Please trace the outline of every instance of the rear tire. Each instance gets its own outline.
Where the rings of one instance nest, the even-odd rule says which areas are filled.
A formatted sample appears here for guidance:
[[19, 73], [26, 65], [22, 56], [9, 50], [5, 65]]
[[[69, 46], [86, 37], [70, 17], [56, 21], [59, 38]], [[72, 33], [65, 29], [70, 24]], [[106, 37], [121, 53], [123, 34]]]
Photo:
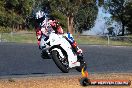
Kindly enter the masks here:
[[87, 63], [86, 65], [85, 61], [80, 61], [80, 66], [75, 68], [77, 69], [76, 70], [79, 72], [83, 71], [82, 70], [83, 67], [85, 71], [87, 68]]
[[87, 86], [91, 84], [90, 79], [86, 78], [81, 78], [80, 80], [80, 84], [83, 86]]
[[54, 49], [51, 53], [52, 57], [53, 60], [59, 69], [64, 73], [68, 73], [69, 72], [69, 68], [63, 64], [62, 63], [59, 58], [59, 53], [55, 50]]

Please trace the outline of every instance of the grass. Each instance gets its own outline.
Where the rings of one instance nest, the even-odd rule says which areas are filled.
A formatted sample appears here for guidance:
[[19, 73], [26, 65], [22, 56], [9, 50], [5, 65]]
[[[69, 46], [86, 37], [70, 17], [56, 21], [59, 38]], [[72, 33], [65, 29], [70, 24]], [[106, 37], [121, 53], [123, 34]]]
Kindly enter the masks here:
[[[35, 32], [30, 32], [32, 33], [28, 32], [24, 33], [19, 32], [19, 33], [12, 34], [10, 33], [4, 33], [0, 34], [2, 35], [2, 38], [1, 38], [3, 41], [12, 42], [27, 43], [37, 43], [37, 41]], [[75, 35], [74, 37], [78, 44], [86, 44], [101, 45], [108, 45], [108, 39], [107, 38], [92, 36], [77, 36]], [[132, 46], [132, 42], [119, 41], [115, 41], [111, 40], [109, 41], [109, 45], [115, 45], [128, 46]]]
[[108, 43], [108, 39], [107, 38], [92, 36], [78, 36], [80, 37], [74, 36], [76, 41], [79, 43], [77, 44], [89, 44], [102, 45], [108, 45], [109, 42], [109, 45], [115, 45], [128, 46], [132, 46], [132, 42], [120, 41], [114, 41], [110, 39]]
[[3, 41], [12, 42], [26, 43], [36, 43], [36, 38], [35, 33], [27, 34], [20, 34], [22, 33], [18, 34], [4, 33], [6, 34], [2, 34], [2, 37]]
[[80, 37], [75, 36], [74, 37], [78, 44], [100, 44], [104, 45], [107, 44], [107, 40], [97, 37], [89, 36], [78, 36]]

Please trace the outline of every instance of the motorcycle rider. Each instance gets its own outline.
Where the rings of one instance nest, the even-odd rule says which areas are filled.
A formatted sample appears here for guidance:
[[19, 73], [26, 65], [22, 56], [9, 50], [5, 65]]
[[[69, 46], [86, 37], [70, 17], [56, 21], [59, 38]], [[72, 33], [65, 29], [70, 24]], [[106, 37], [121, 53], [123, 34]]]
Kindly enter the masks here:
[[[38, 41], [39, 50], [40, 49], [46, 48], [46, 44], [44, 44], [46, 40], [47, 41], [48, 40], [50, 32], [54, 30], [55, 32], [55, 33], [64, 35], [67, 40], [68, 40], [71, 45], [73, 49], [78, 55], [81, 54], [82, 54], [82, 50], [77, 46], [77, 44], [74, 39], [72, 35], [73, 34], [67, 33], [64, 34], [63, 30], [61, 26], [57, 20], [53, 19], [49, 19], [46, 15], [47, 14], [43, 12], [45, 11], [38, 11], [36, 14], [35, 24], [36, 34]], [[42, 37], [44, 37], [44, 41], [41, 40]], [[43, 43], [43, 44], [40, 43], [44, 42]]]
[[68, 41], [71, 45], [75, 52], [77, 52], [77, 54], [83, 53], [82, 52], [82, 50], [78, 47], [76, 42], [73, 37], [71, 33], [67, 32], [69, 33], [64, 33], [62, 28], [58, 21], [56, 20], [49, 20], [51, 27], [52, 25], [53, 31], [54, 29], [56, 33], [59, 34], [63, 34], [64, 36]]

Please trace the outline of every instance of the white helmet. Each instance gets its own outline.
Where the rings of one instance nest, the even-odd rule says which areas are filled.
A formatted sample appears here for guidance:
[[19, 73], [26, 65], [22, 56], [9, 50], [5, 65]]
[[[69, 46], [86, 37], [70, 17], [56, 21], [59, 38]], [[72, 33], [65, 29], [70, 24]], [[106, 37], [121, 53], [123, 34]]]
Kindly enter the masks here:
[[45, 17], [45, 15], [44, 11], [38, 10], [40, 11], [36, 12], [36, 19], [42, 18], [44, 15]]

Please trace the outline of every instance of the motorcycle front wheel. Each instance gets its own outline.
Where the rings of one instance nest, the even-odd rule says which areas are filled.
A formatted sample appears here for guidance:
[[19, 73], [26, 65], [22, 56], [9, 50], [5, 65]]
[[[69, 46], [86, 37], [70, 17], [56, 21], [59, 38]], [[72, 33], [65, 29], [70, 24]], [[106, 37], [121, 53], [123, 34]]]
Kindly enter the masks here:
[[61, 57], [58, 52], [57, 50], [53, 50], [51, 53], [52, 57], [53, 60], [59, 69], [64, 73], [68, 73], [69, 71], [68, 59], [67, 59], [65, 55], [65, 58], [61, 58]]

